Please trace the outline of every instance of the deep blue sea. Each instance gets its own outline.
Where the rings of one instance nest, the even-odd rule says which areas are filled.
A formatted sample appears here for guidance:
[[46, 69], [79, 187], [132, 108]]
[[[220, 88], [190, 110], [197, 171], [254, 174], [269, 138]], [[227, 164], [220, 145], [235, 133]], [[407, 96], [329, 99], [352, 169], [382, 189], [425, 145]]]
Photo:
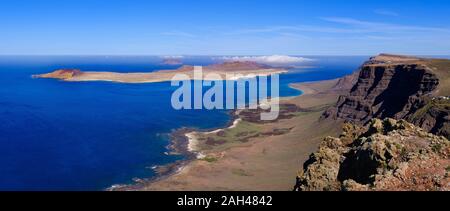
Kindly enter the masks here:
[[[203, 110], [179, 111], [173, 110], [170, 101], [172, 93], [176, 88], [167, 83], [139, 84], [126, 84], [103, 82], [81, 82], [73, 83], [47, 79], [32, 79], [30, 75], [54, 71], [60, 68], [76, 68], [92, 71], [139, 72], [163, 69], [174, 69], [180, 66], [162, 65], [160, 57], [80, 56], [0, 56], [0, 190], [102, 190], [116, 184], [131, 183], [133, 178], [148, 178], [154, 176], [154, 172], [149, 167], [166, 164], [184, 158], [180, 156], [168, 156], [166, 147], [169, 143], [168, 135], [172, 130], [184, 127], [211, 129], [225, 126], [230, 120], [227, 112], [222, 110], [208, 111]], [[358, 68], [369, 57], [307, 57], [315, 60], [301, 65], [312, 66], [306, 69], [292, 70], [292, 73], [280, 76], [281, 88], [281, 96], [294, 96], [302, 93], [288, 87], [289, 83], [333, 79], [349, 74]], [[184, 64], [205, 65], [217, 62], [213, 57], [185, 57]]]

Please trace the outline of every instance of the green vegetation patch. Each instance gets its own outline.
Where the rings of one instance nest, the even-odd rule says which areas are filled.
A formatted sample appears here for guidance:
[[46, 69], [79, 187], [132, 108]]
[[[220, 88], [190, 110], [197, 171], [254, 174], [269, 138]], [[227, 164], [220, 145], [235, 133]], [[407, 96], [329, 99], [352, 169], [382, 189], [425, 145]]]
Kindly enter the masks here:
[[439, 80], [440, 80], [439, 91], [438, 95], [443, 96], [449, 96], [450, 94], [450, 60], [444, 59], [432, 59], [427, 62], [427, 66], [431, 67], [432, 68], [434, 73], [438, 76]]
[[450, 110], [450, 100], [436, 99], [431, 101], [422, 108], [420, 109], [415, 113], [413, 114], [412, 119], [414, 120], [422, 118], [432, 109], [441, 110], [443, 111]]
[[207, 157], [199, 160], [207, 162], [209, 163], [213, 163], [218, 161], [219, 159], [215, 157]]
[[222, 131], [216, 133], [210, 134], [200, 134], [199, 140], [201, 148], [207, 150], [219, 150], [223, 149], [228, 148], [236, 144], [246, 143], [252, 138], [260, 136], [261, 126], [257, 124], [244, 121], [242, 121], [235, 127], [230, 129], [226, 129]]
[[242, 169], [234, 169], [233, 168], [232, 173], [239, 176], [248, 177], [253, 176], [253, 175], [249, 173]]
[[433, 151], [433, 152], [438, 153], [440, 153], [443, 148], [444, 147], [440, 144], [435, 144], [431, 147]]

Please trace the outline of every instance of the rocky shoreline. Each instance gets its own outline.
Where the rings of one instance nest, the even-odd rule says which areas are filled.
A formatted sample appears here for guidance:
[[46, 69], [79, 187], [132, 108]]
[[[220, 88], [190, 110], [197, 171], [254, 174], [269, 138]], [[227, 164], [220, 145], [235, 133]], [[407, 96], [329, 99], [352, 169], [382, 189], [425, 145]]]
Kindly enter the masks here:
[[[115, 185], [108, 189], [110, 191], [137, 191], [145, 189], [148, 186], [165, 180], [181, 172], [193, 162], [205, 158], [200, 149], [194, 148], [196, 136], [200, 136], [206, 134], [215, 134], [225, 130], [237, 127], [240, 122], [245, 121], [259, 124], [274, 123], [279, 121], [260, 122], [259, 118], [260, 114], [260, 110], [254, 111], [247, 110], [243, 111], [238, 111], [234, 110], [228, 112], [230, 119], [228, 123], [223, 127], [215, 128], [206, 130], [202, 130], [197, 128], [191, 128], [185, 127], [174, 130], [169, 134], [170, 143], [167, 147], [167, 155], [179, 156], [183, 156], [185, 159], [164, 165], [151, 167], [152, 169], [157, 175], [151, 178], [139, 179], [134, 179], [134, 184]], [[291, 104], [284, 104], [279, 120], [292, 118], [293, 116], [288, 113], [293, 112], [302, 111], [307, 112], [313, 111], [308, 109], [303, 109]], [[276, 130], [275, 131], [262, 134], [266, 136], [281, 135], [286, 132]], [[308, 87], [300, 87], [290, 86], [294, 89], [302, 91], [300, 96], [305, 94], [300, 88], [305, 89]], [[288, 101], [293, 99], [296, 97], [288, 97], [284, 98], [280, 98], [280, 100]]]
[[172, 155], [174, 156], [179, 155], [184, 157], [184, 159], [180, 160], [164, 165], [150, 167], [156, 174], [156, 176], [149, 178], [134, 178], [132, 184], [121, 184], [113, 185], [105, 190], [112, 191], [130, 191], [139, 190], [147, 184], [163, 180], [183, 170], [188, 164], [197, 159], [201, 158], [201, 152], [199, 152], [190, 148], [190, 145], [192, 141], [188, 136], [188, 134], [197, 133], [211, 133], [229, 128], [236, 127], [236, 122], [240, 121], [236, 111], [230, 111], [229, 114], [231, 118], [229, 122], [223, 127], [210, 129], [206, 130], [202, 130], [193, 128], [189, 128], [185, 127], [174, 130], [169, 134], [170, 143], [167, 147], [168, 150], [167, 155]]

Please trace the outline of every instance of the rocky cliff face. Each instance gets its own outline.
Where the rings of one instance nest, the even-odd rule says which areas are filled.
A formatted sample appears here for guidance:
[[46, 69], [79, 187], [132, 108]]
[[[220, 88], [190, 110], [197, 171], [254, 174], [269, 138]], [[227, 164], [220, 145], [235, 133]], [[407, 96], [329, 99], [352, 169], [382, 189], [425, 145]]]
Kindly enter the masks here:
[[450, 139], [450, 107], [449, 98], [445, 97], [438, 97], [431, 99], [427, 99], [422, 102], [418, 105], [419, 109], [413, 114], [408, 116], [406, 120], [434, 134], [438, 134], [447, 137], [447, 139]]
[[[416, 124], [422, 126], [430, 132], [434, 132], [449, 137], [450, 130], [448, 130], [445, 122], [449, 119], [448, 110], [442, 109], [428, 109], [424, 113], [422, 109], [434, 99], [433, 93], [439, 88], [440, 80], [433, 72], [433, 70], [424, 64], [422, 59], [411, 57], [395, 56], [383, 54], [373, 58], [362, 66], [356, 83], [348, 94], [340, 97], [336, 106], [329, 109], [323, 114], [322, 118], [341, 119], [350, 122], [360, 124], [366, 124], [373, 118], [384, 118], [407, 119]], [[423, 113], [417, 116], [418, 111]]]
[[339, 191], [344, 190], [349, 191], [386, 190], [390, 191], [413, 190], [427, 191], [432, 190], [441, 190], [446, 191], [450, 190], [450, 143], [446, 138], [433, 135], [403, 120], [387, 119], [383, 121], [374, 118], [369, 127], [365, 128], [349, 124], [344, 127], [344, 132], [340, 138], [327, 137], [320, 147], [319, 151], [312, 155], [309, 161], [305, 163], [304, 168], [299, 174], [295, 190], [306, 191]]

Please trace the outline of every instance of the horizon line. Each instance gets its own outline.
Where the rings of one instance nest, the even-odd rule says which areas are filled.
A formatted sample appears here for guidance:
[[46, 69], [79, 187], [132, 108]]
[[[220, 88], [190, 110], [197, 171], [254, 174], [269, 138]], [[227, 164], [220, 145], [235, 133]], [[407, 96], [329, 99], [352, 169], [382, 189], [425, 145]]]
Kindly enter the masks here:
[[173, 57], [177, 56], [188, 57], [203, 57], [226, 56], [271, 56], [275, 55], [292, 56], [300, 57], [315, 56], [373, 56], [383, 54], [397, 55], [414, 56], [450, 56], [450, 54], [417, 54], [395, 53], [377, 53], [375, 54], [172, 54], [114, 54], [0, 54], [0, 56], [18, 56], [16, 57], [25, 56], [37, 56], [35, 57], [46, 56], [61, 57], [66, 56], [89, 57], [148, 57], [169, 57], [173, 56]]

